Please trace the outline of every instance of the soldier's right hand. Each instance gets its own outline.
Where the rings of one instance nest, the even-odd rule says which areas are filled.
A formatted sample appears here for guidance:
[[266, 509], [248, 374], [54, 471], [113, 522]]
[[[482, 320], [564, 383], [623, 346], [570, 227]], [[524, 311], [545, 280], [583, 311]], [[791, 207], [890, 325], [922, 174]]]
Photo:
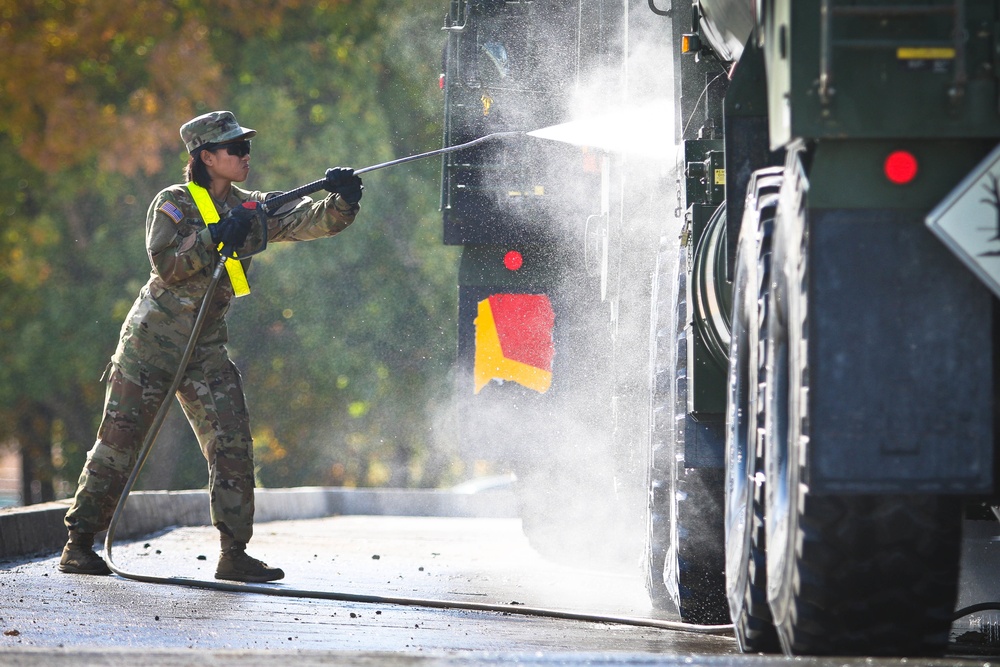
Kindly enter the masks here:
[[217, 223], [209, 226], [213, 242], [222, 244], [227, 248], [234, 249], [243, 245], [253, 225], [255, 219], [262, 213], [258, 202], [244, 202], [241, 206], [230, 209], [224, 218]]

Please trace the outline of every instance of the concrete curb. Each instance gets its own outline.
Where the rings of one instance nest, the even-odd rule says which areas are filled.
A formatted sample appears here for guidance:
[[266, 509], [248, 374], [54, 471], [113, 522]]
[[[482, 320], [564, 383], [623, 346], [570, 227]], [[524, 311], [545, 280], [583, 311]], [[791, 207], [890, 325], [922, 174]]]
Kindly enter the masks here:
[[[508, 490], [494, 490], [474, 495], [434, 489], [353, 489], [322, 487], [301, 487], [288, 489], [258, 489], [255, 494], [255, 522], [306, 519], [340, 515], [375, 515], [514, 518], [518, 516], [513, 493]], [[116, 531], [116, 538], [136, 539], [173, 526], [210, 525], [208, 492], [203, 490], [187, 491], [147, 491], [131, 493]], [[58, 552], [67, 539], [63, 519], [71, 501], [64, 500], [25, 507], [0, 509], [0, 560]]]

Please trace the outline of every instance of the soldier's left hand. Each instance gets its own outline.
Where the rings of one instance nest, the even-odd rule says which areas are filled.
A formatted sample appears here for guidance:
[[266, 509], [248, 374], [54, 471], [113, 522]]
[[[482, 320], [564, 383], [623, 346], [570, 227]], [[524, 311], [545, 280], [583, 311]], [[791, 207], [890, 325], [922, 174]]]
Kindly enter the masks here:
[[363, 186], [361, 178], [354, 174], [353, 168], [343, 167], [330, 168], [326, 171], [324, 188], [329, 192], [338, 194], [347, 203], [353, 205], [359, 202], [362, 197], [363, 191]]

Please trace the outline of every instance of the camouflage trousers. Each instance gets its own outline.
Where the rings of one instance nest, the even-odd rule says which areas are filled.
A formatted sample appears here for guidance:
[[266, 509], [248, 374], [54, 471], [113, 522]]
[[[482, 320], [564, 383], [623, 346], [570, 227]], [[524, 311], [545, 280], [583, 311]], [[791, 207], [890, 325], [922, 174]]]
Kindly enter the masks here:
[[[254, 506], [253, 453], [248, 414], [240, 376], [234, 364], [227, 358], [215, 364], [190, 365], [178, 390], [177, 397], [189, 422], [194, 430], [208, 464], [211, 519], [224, 538], [246, 543], [252, 537]], [[113, 367], [107, 384], [104, 414], [95, 444], [88, 454], [73, 503], [65, 518], [65, 524], [72, 531], [96, 533], [106, 529], [137, 458], [146, 434], [171, 383], [171, 376], [158, 372], [142, 371], [139, 385], [127, 379], [117, 367]], [[206, 374], [205, 367], [212, 367], [212, 372]]]

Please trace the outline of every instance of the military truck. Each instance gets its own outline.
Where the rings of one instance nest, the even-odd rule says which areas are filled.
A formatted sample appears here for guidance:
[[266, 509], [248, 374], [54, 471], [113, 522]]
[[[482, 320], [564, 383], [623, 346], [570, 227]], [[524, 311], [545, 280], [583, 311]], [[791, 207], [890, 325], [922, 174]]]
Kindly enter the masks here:
[[[574, 92], [602, 90], [604, 99], [634, 105], [634, 89], [658, 78], [672, 100], [677, 147], [674, 176], [656, 178], [624, 153], [508, 144], [444, 163], [445, 241], [463, 244], [459, 353], [469, 376], [483, 372], [476, 393], [460, 386], [469, 409], [509, 425], [533, 410], [542, 415], [529, 435], [463, 418], [468, 434], [533, 452], [521, 470], [540, 469], [554, 487], [564, 482], [545, 449], [567, 414], [596, 434], [587, 455], [606, 452], [608, 477], [584, 480], [624, 524], [639, 525], [650, 596], [656, 606], [695, 623], [733, 623], [742, 650], [801, 654], [913, 655], [940, 652], [947, 644], [955, 610], [964, 521], [971, 518], [995, 520], [998, 426], [997, 297], [1000, 293], [1000, 132], [996, 3], [970, 0], [667, 0], [640, 2], [452, 1], [445, 61], [446, 143], [484, 131], [505, 104], [532, 111], [505, 130], [572, 120]], [[548, 345], [549, 394], [529, 389], [480, 353], [490, 327], [480, 304], [497, 294], [547, 296], [545, 317], [507, 315], [499, 349], [520, 323], [542, 332], [530, 340]], [[501, 261], [518, 242], [546, 260], [530, 285]], [[508, 168], [546, 165], [529, 177], [544, 213], [524, 215], [526, 187], [509, 187]], [[668, 48], [669, 55], [638, 82], [639, 33]], [[676, 206], [661, 206], [651, 231], [636, 202], [653, 188]], [[565, 177], [584, 188], [564, 194], [576, 208], [543, 205]], [[583, 342], [567, 337], [563, 320], [595, 326]], [[581, 73], [596, 63], [606, 80], [589, 89]], [[585, 402], [567, 400], [582, 378], [591, 379]], [[564, 153], [538, 162], [526, 159], [542, 149]], [[559, 227], [567, 234], [531, 236]], [[556, 497], [574, 497], [567, 484]]]

